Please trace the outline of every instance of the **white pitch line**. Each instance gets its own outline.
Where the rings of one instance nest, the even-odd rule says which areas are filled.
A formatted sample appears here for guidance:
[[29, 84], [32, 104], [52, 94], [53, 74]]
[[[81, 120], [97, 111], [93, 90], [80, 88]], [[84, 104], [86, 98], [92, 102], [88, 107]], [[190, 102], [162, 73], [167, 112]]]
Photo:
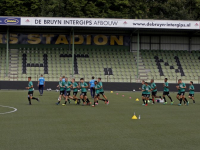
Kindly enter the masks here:
[[12, 113], [18, 111], [16, 110], [18, 109], [13, 107], [0, 105], [0, 107], [6, 107], [11, 109], [15, 109], [12, 111], [7, 112], [3, 113], [0, 113], [1, 114], [5, 114]]

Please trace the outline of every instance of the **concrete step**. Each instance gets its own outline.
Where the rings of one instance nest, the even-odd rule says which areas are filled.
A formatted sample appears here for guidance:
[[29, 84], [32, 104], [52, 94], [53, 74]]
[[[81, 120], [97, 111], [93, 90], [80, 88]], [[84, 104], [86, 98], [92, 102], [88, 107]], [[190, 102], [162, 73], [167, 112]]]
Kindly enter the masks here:
[[10, 57], [10, 60], [14, 60], [18, 61], [18, 58], [16, 57]]
[[138, 66], [139, 71], [141, 69], [145, 69], [145, 67], [143, 66]]
[[20, 55], [16, 54], [13, 54], [9, 56], [13, 58], [14, 57], [18, 57]]
[[13, 78], [17, 78], [18, 76], [19, 75], [10, 74], [9, 78], [10, 77]]
[[13, 52], [16, 51], [18, 52], [18, 49], [11, 49], [9, 50]]
[[147, 73], [139, 73], [140, 76], [147, 76]]
[[[143, 61], [140, 57], [139, 62], [143, 62]], [[136, 57], [135, 59], [136, 63], [138, 61]]]
[[14, 63], [9, 63], [9, 67], [13, 68], [14, 67], [18, 67], [18, 64]]
[[138, 64], [139, 66], [143, 66], [145, 64], [143, 62], [139, 62]]
[[146, 70], [144, 69], [139, 69], [139, 71], [138, 69], [139, 73], [146, 73]]
[[18, 75], [18, 72], [12, 72], [14, 71], [8, 73], [11, 75]]
[[141, 80], [145, 80], [149, 78], [147, 77], [140, 77]]

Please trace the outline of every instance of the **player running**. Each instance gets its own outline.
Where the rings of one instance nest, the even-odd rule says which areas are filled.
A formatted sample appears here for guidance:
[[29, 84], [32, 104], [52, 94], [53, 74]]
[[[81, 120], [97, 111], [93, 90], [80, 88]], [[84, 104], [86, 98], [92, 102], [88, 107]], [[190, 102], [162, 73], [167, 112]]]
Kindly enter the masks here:
[[97, 83], [97, 81], [94, 82], [95, 87], [93, 88], [95, 88], [95, 92], [94, 103], [92, 106], [93, 107], [95, 107], [95, 105], [97, 102], [100, 95], [99, 94], [100, 85]]
[[179, 85], [177, 86], [176, 87], [178, 91], [176, 98], [180, 101], [181, 91], [180, 93]]
[[[65, 82], [65, 76], [62, 77], [62, 82]], [[64, 95], [66, 95], [66, 86], [64, 89]]]
[[72, 83], [69, 81], [68, 82], [68, 78], [66, 76], [65, 81], [66, 94], [65, 97], [65, 103], [61, 105], [65, 106], [67, 104], [67, 100], [68, 101], [70, 105], [70, 99], [72, 99], [74, 98], [70, 96]]
[[185, 97], [185, 91], [186, 87], [185, 82], [184, 84], [180, 78], [178, 81], [179, 84], [179, 88], [177, 89], [180, 89], [180, 95], [181, 93], [180, 98], [180, 104], [177, 105], [180, 106], [181, 106], [182, 102], [182, 100], [186, 102], [187, 105], [189, 105], [189, 104], [186, 98]]
[[145, 105], [146, 93], [145, 91], [146, 87], [145, 82], [146, 81], [142, 80], [142, 88], [140, 88], [138, 89], [142, 91], [142, 96], [143, 104], [141, 105]]
[[163, 85], [164, 89], [163, 93], [164, 105], [166, 105], [167, 104], [165, 96], [167, 95], [168, 97], [171, 101], [171, 105], [173, 105], [173, 101], [170, 95], [169, 94], [169, 85], [167, 81], [169, 80], [166, 78], [164, 80], [165, 83]]
[[59, 85], [56, 87], [60, 88], [60, 93], [58, 101], [56, 104], [59, 105], [62, 97], [65, 99], [64, 90], [65, 86], [65, 82], [62, 81], [62, 77], [60, 77]]
[[78, 105], [80, 104], [80, 99], [76, 97], [78, 92], [78, 84], [76, 83], [74, 77], [71, 82], [72, 82], [73, 96], [73, 100], [75, 100], [75, 104], [79, 104]]
[[81, 78], [80, 81], [80, 86], [81, 90], [80, 99], [82, 99], [83, 103], [83, 105], [86, 105], [86, 101], [88, 106], [89, 105], [91, 104], [91, 103], [88, 98], [87, 95], [87, 91], [88, 85], [85, 81], [84, 83], [84, 78]]
[[146, 98], [146, 102], [145, 106], [148, 106], [148, 102], [150, 97], [151, 87], [151, 85], [150, 87], [146, 81], [145, 83], [145, 90]]
[[45, 80], [42, 74], [41, 73], [41, 77], [39, 79], [38, 84], [40, 96], [44, 95], [43, 94], [43, 89], [45, 86]]
[[109, 104], [109, 100], [107, 98], [104, 93], [103, 86], [102, 81], [101, 83], [101, 78], [98, 78], [98, 85], [100, 86], [99, 93], [100, 94], [104, 97], [104, 99], [101, 99], [99, 95], [99, 98], [97, 99], [102, 100], [104, 101], [105, 98], [105, 105], [106, 103], [108, 105]]
[[28, 93], [28, 97], [29, 105], [32, 105], [31, 100], [32, 99], [34, 99], [38, 101], [39, 103], [39, 99], [34, 97], [33, 96], [33, 84], [31, 80], [31, 77], [28, 77], [28, 82], [29, 80], [28, 87], [25, 88], [29, 90]]
[[195, 104], [194, 92], [195, 88], [194, 89], [193, 81], [190, 81], [189, 91], [189, 95], [188, 98], [193, 100], [193, 104]]
[[151, 79], [151, 87], [152, 95], [152, 99], [153, 103], [151, 104], [155, 104], [155, 98], [161, 98], [161, 96], [157, 96], [157, 87], [155, 83], [154, 84], [154, 79]]

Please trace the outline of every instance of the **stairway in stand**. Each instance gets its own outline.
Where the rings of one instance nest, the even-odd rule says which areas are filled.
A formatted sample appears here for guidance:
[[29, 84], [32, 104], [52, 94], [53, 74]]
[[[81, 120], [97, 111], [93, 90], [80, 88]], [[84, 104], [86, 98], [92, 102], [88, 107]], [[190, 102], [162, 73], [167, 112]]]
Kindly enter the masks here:
[[10, 49], [9, 54], [10, 54], [9, 57], [9, 80], [12, 81], [17, 81], [18, 79], [18, 66], [19, 56], [18, 49]]

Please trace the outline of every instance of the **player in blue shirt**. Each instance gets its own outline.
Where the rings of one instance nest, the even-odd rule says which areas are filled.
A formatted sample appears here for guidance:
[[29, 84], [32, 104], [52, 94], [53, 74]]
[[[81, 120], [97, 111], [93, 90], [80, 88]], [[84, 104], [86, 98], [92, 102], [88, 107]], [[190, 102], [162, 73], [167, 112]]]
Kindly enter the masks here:
[[45, 80], [42, 74], [41, 73], [41, 77], [40, 77], [38, 82], [39, 92], [42, 97], [43, 91], [44, 86], [45, 88]]
[[90, 80], [89, 84], [91, 96], [93, 99], [95, 95], [95, 86], [94, 81], [95, 83], [94, 77], [93, 75], [92, 80]]

